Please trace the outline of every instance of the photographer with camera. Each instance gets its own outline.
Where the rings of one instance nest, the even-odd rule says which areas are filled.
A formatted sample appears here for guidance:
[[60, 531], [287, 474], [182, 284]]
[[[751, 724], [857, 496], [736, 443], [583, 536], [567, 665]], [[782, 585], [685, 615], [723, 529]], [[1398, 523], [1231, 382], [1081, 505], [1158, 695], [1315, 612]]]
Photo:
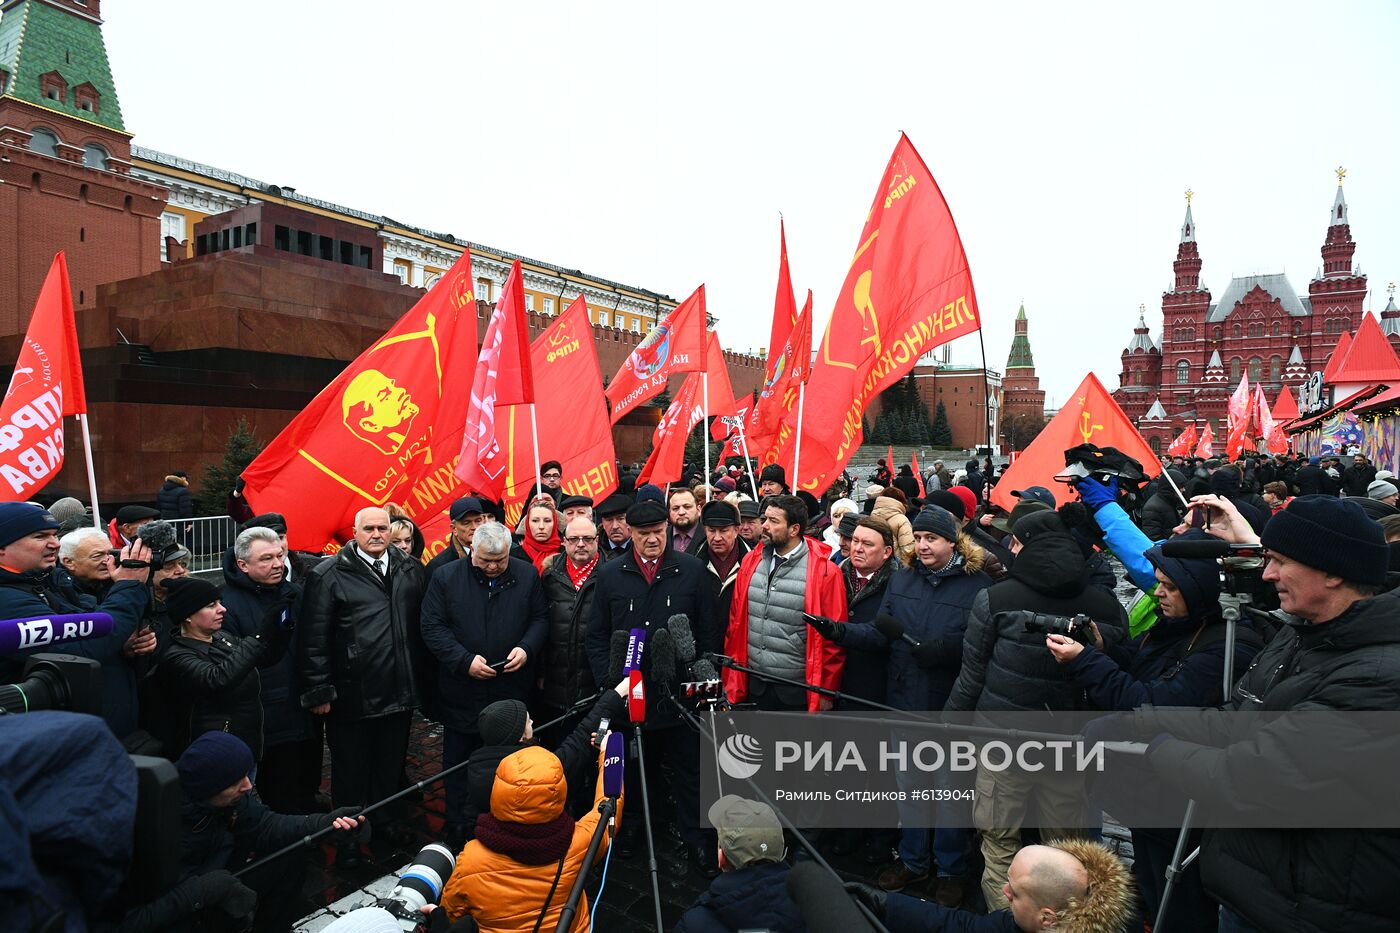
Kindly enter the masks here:
[[[1224, 711], [1396, 711], [1400, 703], [1400, 595], [1383, 592], [1389, 556], [1380, 528], [1351, 500], [1302, 495], [1268, 521], [1261, 540], [1269, 559], [1262, 578], [1276, 587], [1286, 627], [1259, 654], [1223, 706]], [[1201, 873], [1206, 890], [1221, 903], [1220, 928], [1224, 933], [1259, 930], [1380, 931], [1400, 928], [1400, 902], [1394, 897], [1395, 865], [1400, 864], [1400, 835], [1389, 829], [1230, 829], [1207, 830], [1201, 852]], [[1185, 723], [1176, 717], [1174, 736], [1161, 735], [1163, 717], [1145, 709], [1132, 715], [1131, 734], [1152, 739], [1146, 759], [1162, 780], [1194, 799], [1212, 795], [1233, 813], [1251, 814], [1267, 801], [1292, 800], [1305, 790], [1309, 800], [1344, 795], [1385, 794], [1392, 774], [1360, 774], [1345, 755], [1318, 755], [1315, 736], [1298, 734], [1282, 725], [1259, 726], [1253, 717], [1223, 717], [1208, 711]], [[1260, 544], [1247, 521], [1229, 501], [1208, 495], [1191, 500], [1191, 511], [1208, 510], [1211, 534], [1236, 544]], [[1247, 787], [1222, 784], [1221, 775], [1250, 774]]]
[[354, 808], [306, 816], [283, 815], [270, 810], [252, 791], [253, 754], [245, 742], [224, 731], [209, 731], [192, 741], [175, 764], [184, 798], [181, 814], [181, 866], [184, 879], [166, 894], [129, 912], [120, 929], [121, 933], [173, 933], [177, 931], [243, 931], [251, 921], [253, 931], [286, 931], [297, 919], [306, 864], [306, 852], [293, 852], [237, 878], [234, 874], [246, 863], [332, 825], [342, 836], [358, 831], [365, 821]]
[[[963, 647], [962, 666], [944, 710], [951, 712], [1074, 710], [1086, 706], [1084, 692], [1045, 649], [1045, 629], [1036, 625], [1036, 616], [1085, 616], [1094, 621], [1107, 644], [1118, 644], [1126, 635], [1126, 614], [1114, 595], [1090, 583], [1087, 561], [1057, 512], [1037, 511], [1022, 515], [1010, 529], [1015, 559], [1008, 578], [979, 593], [973, 603]], [[986, 864], [981, 885], [989, 910], [1007, 906], [1003, 891], [1009, 866], [1020, 845], [1021, 822], [1029, 804], [1038, 804], [1042, 836], [1080, 836], [1081, 789], [1076, 776], [1042, 773], [1032, 776], [1013, 768], [998, 773], [978, 768], [973, 820], [982, 832], [982, 851]]]
[[[97, 611], [109, 614], [115, 622], [109, 635], [64, 644], [63, 652], [99, 661], [102, 668], [102, 716], [118, 739], [124, 739], [137, 729], [137, 679], [126, 648], [138, 628], [147, 598], [144, 582], [149, 568], [149, 549], [138, 540], [124, 546], [111, 567], [112, 587], [101, 604], [89, 596], [76, 603], [56, 588], [51, 574], [59, 555], [58, 521], [43, 508], [24, 502], [0, 503], [0, 618], [15, 619]], [[0, 658], [0, 683], [17, 679], [23, 666], [23, 656], [48, 650], [46, 644], [20, 650], [15, 657]]]
[[[1155, 569], [1158, 612], [1154, 625], [1132, 643], [1105, 650], [1092, 622], [1093, 644], [1056, 634], [1046, 635], [1046, 646], [1057, 661], [1065, 666], [1094, 705], [1102, 709], [1129, 710], [1148, 705], [1158, 707], [1201, 707], [1218, 705], [1223, 700], [1221, 683], [1225, 661], [1226, 626], [1220, 605], [1221, 569], [1214, 559], [1184, 559], [1165, 556], [1161, 544], [1147, 550], [1145, 556]], [[1134, 871], [1150, 916], [1156, 916], [1177, 835], [1175, 830], [1133, 827]], [[1189, 916], [1192, 930], [1208, 930], [1214, 928], [1216, 907], [1205, 895], [1195, 863], [1177, 880], [1175, 917]], [[1245, 670], [1264, 643], [1251, 628], [1241, 626], [1237, 631], [1232, 670]], [[1209, 539], [1205, 533], [1193, 528], [1172, 540], [1183, 541]], [[1192, 833], [1198, 844], [1200, 831]]]

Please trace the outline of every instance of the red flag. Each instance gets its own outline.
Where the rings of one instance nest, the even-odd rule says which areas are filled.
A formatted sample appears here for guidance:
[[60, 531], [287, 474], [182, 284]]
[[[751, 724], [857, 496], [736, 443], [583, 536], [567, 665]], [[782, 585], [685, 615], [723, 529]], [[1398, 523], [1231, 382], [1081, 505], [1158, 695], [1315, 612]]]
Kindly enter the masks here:
[[690, 297], [651, 329], [614, 376], [607, 389], [607, 397], [611, 405], [611, 422], [615, 424], [629, 411], [661, 392], [672, 374], [703, 370], [706, 344], [707, 318], [704, 288], [702, 284]]
[[295, 549], [318, 551], [332, 541], [348, 539], [355, 512], [364, 507], [399, 502], [431, 541], [451, 501], [466, 492], [453, 474], [472, 388], [466, 378], [446, 378], [451, 363], [476, 357], [476, 313], [470, 257], [467, 253], [381, 338], [362, 353], [294, 419], [243, 473], [248, 501], [259, 511], [277, 511], [287, 518], [289, 545]]
[[786, 441], [782, 431], [782, 423], [788, 412], [795, 409], [798, 388], [807, 378], [811, 372], [812, 308], [812, 296], [809, 290], [805, 304], [780, 351], [770, 359], [771, 374], [765, 383], [746, 430], [750, 450], [756, 452], [765, 464], [774, 462], [776, 450]]
[[1271, 454], [1287, 453], [1287, 436], [1283, 429], [1282, 424], [1275, 420], [1272, 413], [1261, 385], [1255, 384], [1255, 403], [1258, 421], [1258, 436], [1264, 440], [1266, 451]]
[[501, 293], [485, 334], [476, 366], [470, 404], [466, 414], [466, 424], [455, 474], [472, 489], [494, 500], [501, 499], [505, 491], [510, 458], [508, 445], [502, 446], [504, 424], [497, 426], [496, 408], [531, 402], [534, 394], [529, 354], [520, 261], [516, 260]]
[[772, 383], [784, 360], [778, 351], [785, 346], [792, 331], [796, 325], [798, 314], [789, 268], [785, 238], [785, 226], [780, 217], [780, 263], [768, 349], [770, 354], [765, 374], [765, 383]]
[[1172, 457], [1179, 456], [1184, 457], [1190, 454], [1197, 440], [1197, 431], [1194, 423], [1188, 425], [1168, 447], [1167, 454]]
[[911, 468], [918, 486], [918, 496], [922, 499], [926, 494], [924, 483], [919, 465], [917, 460], [916, 451], [911, 449]]
[[1253, 399], [1246, 372], [1228, 404], [1227, 422], [1226, 459], [1232, 461], [1237, 460], [1249, 437]]
[[[950, 211], [933, 177], [907, 137], [901, 136], [886, 168], [817, 355], [806, 395], [802, 445], [803, 488], [813, 492], [826, 489], [830, 475], [841, 470], [862, 441], [861, 419], [869, 401], [912, 369], [924, 352], [980, 328], [976, 300], [968, 263]], [[795, 413], [788, 413], [784, 422], [794, 427]]]
[[0, 501], [24, 501], [48, 484], [63, 466], [65, 451], [62, 417], [87, 412], [85, 393], [65, 253], [57, 253], [38, 296], [4, 399], [0, 406], [0, 474], [6, 482], [0, 485]]
[[[702, 378], [700, 373], [691, 373], [654, 432], [653, 449], [640, 475], [640, 482], [668, 483], [680, 479], [684, 462], [684, 448], [691, 431], [704, 417]], [[732, 410], [735, 406], [723, 352], [716, 333], [711, 332], [708, 337], [706, 355], [709, 378], [709, 398], [712, 409]]]
[[[533, 412], [538, 417], [542, 459], [555, 459], [561, 462], [561, 488], [565, 494], [589, 496], [597, 503], [614, 491], [618, 482], [611, 427], [605, 406], [596, 348], [585, 297], [581, 295], [534, 340], [530, 349], [532, 369], [539, 385]], [[508, 459], [504, 497], [508, 525], [515, 527], [519, 511], [535, 483], [531, 406], [521, 405], [498, 410], [503, 426]]]
[[1195, 450], [1195, 456], [1199, 458], [1208, 459], [1214, 457], [1213, 450], [1214, 439], [1212, 427], [1210, 423], [1206, 422], [1198, 444]]
[[892, 476], [894, 473], [894, 461], [892, 444], [887, 446], [887, 455], [885, 463]]
[[1036, 438], [1006, 470], [991, 491], [991, 501], [1009, 511], [1020, 501], [1010, 491], [1037, 485], [1053, 489], [1054, 476], [1065, 468], [1064, 451], [1081, 444], [1092, 443], [1102, 448], [1111, 446], [1142, 463], [1144, 471], [1150, 477], [1161, 472], [1160, 461], [1096, 377], [1090, 372], [1067, 401]]

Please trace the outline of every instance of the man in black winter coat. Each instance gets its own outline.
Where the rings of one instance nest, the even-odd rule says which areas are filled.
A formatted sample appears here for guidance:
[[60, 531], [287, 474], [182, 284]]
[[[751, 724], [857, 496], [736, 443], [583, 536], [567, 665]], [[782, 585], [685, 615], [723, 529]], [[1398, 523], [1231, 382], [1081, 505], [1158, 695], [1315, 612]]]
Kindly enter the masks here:
[[[438, 705], [444, 727], [443, 765], [449, 768], [465, 760], [482, 744], [477, 722], [482, 709], [500, 699], [516, 699], [528, 704], [533, 699], [536, 673], [549, 629], [549, 610], [539, 576], [530, 562], [509, 557], [511, 538], [505, 526], [492, 521], [479, 527], [473, 535], [470, 559], [452, 562], [434, 574], [422, 605], [421, 627], [423, 640], [438, 663]], [[445, 779], [447, 832], [454, 837], [461, 834], [466, 805], [466, 773], [459, 772]]]
[[169, 521], [192, 518], [194, 514], [194, 505], [192, 496], [189, 490], [189, 482], [185, 471], [177, 470], [166, 476], [162, 485], [155, 496], [161, 519]]
[[1363, 455], [1358, 453], [1353, 457], [1353, 464], [1344, 470], [1342, 478], [1343, 490], [1347, 497], [1364, 497], [1371, 482], [1375, 480], [1377, 472], [1377, 468], [1369, 463], [1368, 459]]
[[726, 933], [731, 930], [758, 929], [797, 931], [806, 929], [800, 910], [787, 891], [789, 865], [784, 861], [785, 843], [782, 826], [772, 808], [765, 804], [744, 799], [732, 794], [720, 798], [710, 808], [709, 819], [718, 831], [718, 862], [723, 872], [682, 916], [673, 933]]
[[[585, 632], [590, 617], [597, 572], [601, 565], [598, 528], [589, 518], [577, 517], [564, 527], [564, 552], [547, 558], [541, 581], [548, 608], [549, 629], [542, 664], [536, 671], [541, 693], [540, 713], [542, 719], [554, 719], [567, 711], [580, 699], [593, 695], [596, 689], [584, 645]], [[542, 743], [550, 747], [572, 730], [577, 716], [551, 729], [548, 736], [541, 736]]]
[[[332, 797], [337, 806], [364, 805], [388, 796], [399, 789], [413, 711], [419, 703], [412, 654], [424, 584], [422, 565], [390, 544], [389, 517], [382, 508], [362, 508], [355, 518], [355, 537], [333, 557], [319, 564], [307, 578], [302, 601], [297, 658], [301, 705], [314, 715], [325, 717], [327, 742], [332, 758]], [[355, 853], [343, 852], [349, 861], [355, 861]]]
[[[1323, 496], [1300, 496], [1269, 520], [1261, 540], [1270, 557], [1263, 576], [1278, 591], [1285, 628], [1264, 648], [1223, 707], [1227, 711], [1400, 711], [1400, 596], [1383, 592], [1389, 557], [1383, 534], [1354, 501]], [[1400, 835], [1387, 828], [1206, 830], [1200, 869], [1206, 890], [1221, 903], [1221, 930], [1384, 931], [1400, 930], [1400, 903], [1394, 895], [1395, 866], [1400, 864]], [[1298, 734], [1297, 726], [1205, 711], [1191, 718], [1141, 710], [1133, 716], [1132, 732], [1141, 739], [1157, 736], [1169, 725], [1175, 738], [1154, 737], [1146, 759], [1163, 781], [1190, 797], [1206, 797], [1203, 807], [1221, 807], [1232, 816], [1265, 824], [1270, 814], [1308, 811], [1318, 800], [1392, 801], [1394, 772], [1358, 766], [1351, 756], [1355, 749], [1322, 749], [1327, 735]], [[1211, 533], [1236, 543], [1261, 543], [1230, 503], [1212, 499]], [[1376, 755], [1393, 736], [1372, 736], [1367, 750]], [[1247, 787], [1221, 778], [1248, 774]]]
[[[1026, 620], [1036, 612], [1065, 617], [1083, 613], [1095, 622], [1106, 644], [1115, 645], [1124, 639], [1128, 625], [1124, 610], [1112, 593], [1090, 583], [1088, 563], [1057, 512], [1037, 511], [1019, 517], [1012, 529], [1015, 558], [1008, 578], [975, 596], [963, 646], [963, 664], [944, 710], [952, 712], [974, 712], [1069, 710], [1086, 708], [1083, 692], [1046, 649], [1044, 635], [1024, 630]], [[1012, 767], [998, 774], [979, 767], [973, 817], [982, 834], [982, 851], [986, 865], [982, 880], [984, 898], [991, 911], [1008, 905], [1003, 889], [1011, 861], [1019, 847], [1021, 822], [1032, 799], [1038, 804], [1042, 837], [1081, 836], [1081, 789], [1075, 776], [1037, 775], [1034, 780]], [[990, 805], [996, 801], [998, 826], [991, 825]]]
[[1139, 518], [1139, 525], [1144, 534], [1152, 541], [1164, 540], [1172, 535], [1174, 528], [1180, 524], [1184, 508], [1181, 499], [1176, 490], [1184, 490], [1186, 482], [1184, 475], [1172, 467], [1164, 471], [1177, 484], [1175, 489], [1166, 481], [1159, 482], [1156, 491], [1142, 506]]

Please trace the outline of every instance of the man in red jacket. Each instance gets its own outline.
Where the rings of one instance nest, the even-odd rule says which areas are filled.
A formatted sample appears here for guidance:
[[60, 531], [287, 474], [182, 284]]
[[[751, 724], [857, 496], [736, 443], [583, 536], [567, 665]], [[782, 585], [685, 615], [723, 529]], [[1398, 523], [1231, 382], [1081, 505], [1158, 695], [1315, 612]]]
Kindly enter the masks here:
[[[771, 675], [831, 689], [839, 689], [845, 650], [823, 638], [803, 621], [803, 612], [844, 621], [847, 614], [846, 590], [838, 567], [828, 558], [829, 548], [803, 535], [810, 521], [806, 506], [795, 496], [782, 495], [765, 498], [762, 519], [762, 545], [744, 556], [735, 583], [723, 651], [739, 663]], [[752, 699], [761, 709], [818, 711], [831, 708], [831, 700], [816, 693], [725, 669], [722, 680], [731, 703]]]

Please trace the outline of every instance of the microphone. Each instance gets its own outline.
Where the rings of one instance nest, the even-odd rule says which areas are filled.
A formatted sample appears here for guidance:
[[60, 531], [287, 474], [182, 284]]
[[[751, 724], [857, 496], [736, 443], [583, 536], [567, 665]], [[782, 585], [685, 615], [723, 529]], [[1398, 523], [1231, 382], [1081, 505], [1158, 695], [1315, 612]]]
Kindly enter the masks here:
[[734, 659], [729, 656], [712, 652], [707, 652], [701, 656], [700, 660], [709, 662], [717, 668], [724, 667], [732, 667], [735, 663]]
[[624, 666], [630, 640], [629, 632], [617, 630], [612, 633], [610, 644], [608, 672], [608, 682], [614, 684], [621, 680], [628, 674]]
[[634, 628], [630, 630], [624, 666], [622, 672], [624, 676], [628, 674], [635, 669], [641, 668], [647, 634], [647, 628]]
[[648, 673], [653, 686], [663, 694], [670, 692], [671, 686], [677, 675], [676, 654], [670, 631], [662, 627], [653, 637], [653, 644], [648, 654], [649, 660]]
[[1186, 559], [1216, 559], [1234, 556], [1262, 556], [1262, 547], [1258, 545], [1249, 545], [1233, 544], [1217, 538], [1193, 538], [1184, 540], [1170, 539], [1161, 544], [1163, 556]]
[[690, 667], [690, 677], [692, 681], [699, 682], [714, 681], [720, 679], [719, 671], [711, 661], [702, 658], [692, 663]]
[[911, 648], [917, 647], [921, 644], [906, 632], [901, 622], [888, 613], [881, 613], [876, 618], [873, 623], [878, 632], [890, 641], [902, 641], [908, 644]]
[[841, 885], [840, 880], [813, 861], [799, 861], [788, 873], [786, 884], [787, 893], [798, 906], [808, 930], [818, 933], [872, 933], [875, 929], [861, 913], [852, 899]]
[[608, 733], [604, 745], [603, 787], [605, 797], [620, 797], [623, 791], [625, 738], [621, 732], [612, 731]]
[[152, 553], [151, 563], [157, 566], [163, 563], [167, 553], [176, 547], [176, 535], [175, 528], [168, 521], [158, 520], [147, 523], [136, 531], [136, 537], [143, 541]]
[[675, 651], [675, 659], [678, 664], [688, 663], [696, 659], [696, 644], [692, 628], [688, 616], [678, 613], [671, 616], [667, 621], [666, 626], [670, 633]]
[[628, 673], [629, 682], [628, 697], [628, 703], [629, 721], [635, 724], [640, 724], [645, 721], [646, 711], [646, 697], [645, 686], [642, 673], [639, 669], [634, 669]]
[[106, 636], [113, 630], [114, 624], [112, 617], [105, 612], [82, 613], [21, 618], [0, 621], [0, 655], [11, 654], [19, 651]]

